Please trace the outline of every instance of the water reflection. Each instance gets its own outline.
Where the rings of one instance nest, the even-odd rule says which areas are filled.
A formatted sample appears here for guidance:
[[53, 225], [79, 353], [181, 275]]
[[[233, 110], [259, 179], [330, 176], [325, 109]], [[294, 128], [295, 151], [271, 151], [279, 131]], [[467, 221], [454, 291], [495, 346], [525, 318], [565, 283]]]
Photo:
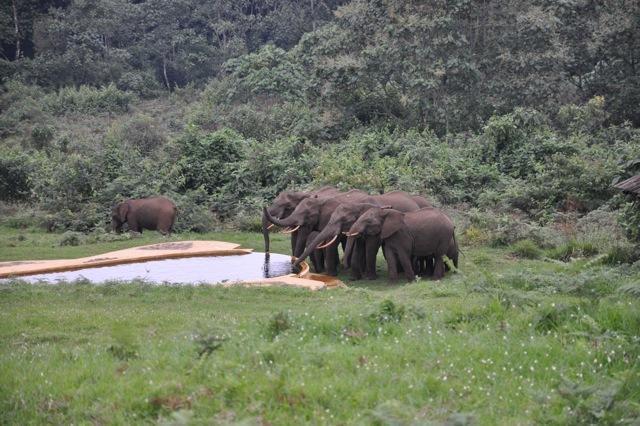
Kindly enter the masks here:
[[290, 274], [293, 270], [291, 262], [289, 257], [287, 255], [283, 260], [283, 255], [275, 255], [272, 260], [270, 253], [265, 253], [264, 257], [263, 270], [263, 278], [270, 278]]
[[43, 282], [53, 284], [63, 281], [87, 280], [94, 283], [119, 280], [125, 281], [139, 279], [157, 283], [186, 284], [213, 283], [252, 280], [275, 277], [292, 273], [291, 256], [278, 254], [251, 253], [244, 255], [213, 257], [198, 257], [152, 261], [95, 268], [89, 268], [73, 271], [26, 276], [19, 279], [31, 282]]

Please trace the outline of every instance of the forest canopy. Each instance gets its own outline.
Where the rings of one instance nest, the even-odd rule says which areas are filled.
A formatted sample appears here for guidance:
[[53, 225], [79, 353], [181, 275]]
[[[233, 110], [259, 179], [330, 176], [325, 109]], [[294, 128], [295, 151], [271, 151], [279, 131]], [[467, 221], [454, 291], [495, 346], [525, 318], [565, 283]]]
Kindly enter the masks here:
[[87, 230], [105, 224], [107, 208], [120, 198], [164, 193], [173, 196], [182, 207], [181, 229], [208, 229], [212, 211], [219, 220], [248, 216], [282, 189], [327, 184], [378, 191], [401, 189], [422, 193], [441, 203], [522, 214], [535, 221], [549, 221], [555, 212], [570, 210], [583, 214], [602, 208], [631, 211], [623, 198], [615, 196], [610, 183], [636, 172], [640, 148], [640, 4], [633, 0], [507, 0], [442, 0], [420, 1], [378, 0], [135, 0], [10, 0], [0, 5], [0, 158], [0, 198], [6, 203], [27, 203], [54, 228]]

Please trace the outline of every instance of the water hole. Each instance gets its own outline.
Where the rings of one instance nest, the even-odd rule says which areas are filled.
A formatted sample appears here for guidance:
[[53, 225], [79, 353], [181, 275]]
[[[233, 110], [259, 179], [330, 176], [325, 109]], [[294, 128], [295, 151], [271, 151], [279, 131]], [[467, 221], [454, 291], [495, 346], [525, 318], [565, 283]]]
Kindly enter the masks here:
[[39, 274], [23, 276], [16, 279], [34, 283], [43, 283], [56, 284], [62, 282], [72, 282], [80, 280], [85, 280], [94, 283], [102, 283], [110, 281], [120, 281], [143, 280], [150, 283], [187, 284], [212, 284], [229, 282], [257, 280], [285, 275], [292, 273], [291, 257], [287, 255], [255, 252], [243, 255], [223, 256], [206, 256], [172, 259], [167, 259], [100, 267], [88, 268], [70, 271]]

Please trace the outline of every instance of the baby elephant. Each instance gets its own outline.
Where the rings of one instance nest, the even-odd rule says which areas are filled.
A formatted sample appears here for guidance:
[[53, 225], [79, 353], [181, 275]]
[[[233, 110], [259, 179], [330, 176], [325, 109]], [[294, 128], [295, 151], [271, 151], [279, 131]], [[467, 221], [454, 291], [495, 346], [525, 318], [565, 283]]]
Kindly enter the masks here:
[[408, 280], [412, 282], [415, 278], [412, 262], [412, 258], [426, 256], [433, 256], [435, 260], [433, 279], [439, 279], [444, 276], [445, 268], [443, 257], [447, 252], [454, 237], [454, 226], [451, 220], [441, 211], [435, 208], [424, 208], [417, 211], [404, 213], [393, 209], [377, 208], [371, 208], [362, 215], [352, 226], [347, 235], [353, 238], [361, 234], [367, 236], [379, 235], [382, 242], [387, 263], [389, 279], [394, 282], [398, 277], [398, 264], [401, 265]]
[[132, 199], [124, 201], [114, 206], [111, 213], [112, 225], [112, 229], [116, 232], [121, 233], [124, 223], [128, 223], [129, 231], [142, 233], [142, 229], [157, 230], [165, 236], [171, 232], [174, 225], [177, 213], [177, 209], [174, 203], [169, 199], [165, 197], [152, 197], [141, 199]]

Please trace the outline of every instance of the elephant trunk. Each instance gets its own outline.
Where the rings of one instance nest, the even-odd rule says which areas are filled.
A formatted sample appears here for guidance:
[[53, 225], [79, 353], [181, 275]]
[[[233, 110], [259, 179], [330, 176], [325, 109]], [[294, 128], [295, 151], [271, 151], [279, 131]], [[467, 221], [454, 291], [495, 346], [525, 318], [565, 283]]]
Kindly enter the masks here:
[[308, 243], [303, 253], [298, 257], [294, 263], [294, 266], [297, 266], [305, 259], [320, 245], [324, 242], [334, 237], [338, 236], [340, 232], [340, 228], [335, 226], [330, 226], [328, 225], [316, 236], [312, 242]]
[[262, 230], [264, 241], [265, 253], [269, 253], [270, 249], [270, 244], [269, 227], [271, 224], [265, 212], [263, 210], [262, 221]]
[[347, 242], [344, 251], [343, 261], [342, 263], [344, 268], [347, 269], [350, 267], [350, 258], [352, 254], [354, 246], [356, 242], [357, 237], [353, 236], [351, 236], [347, 238]]
[[265, 206], [263, 209], [263, 214], [265, 215], [269, 222], [282, 227], [296, 226], [299, 225], [295, 223], [290, 216], [281, 220], [272, 216], [269, 212]]

